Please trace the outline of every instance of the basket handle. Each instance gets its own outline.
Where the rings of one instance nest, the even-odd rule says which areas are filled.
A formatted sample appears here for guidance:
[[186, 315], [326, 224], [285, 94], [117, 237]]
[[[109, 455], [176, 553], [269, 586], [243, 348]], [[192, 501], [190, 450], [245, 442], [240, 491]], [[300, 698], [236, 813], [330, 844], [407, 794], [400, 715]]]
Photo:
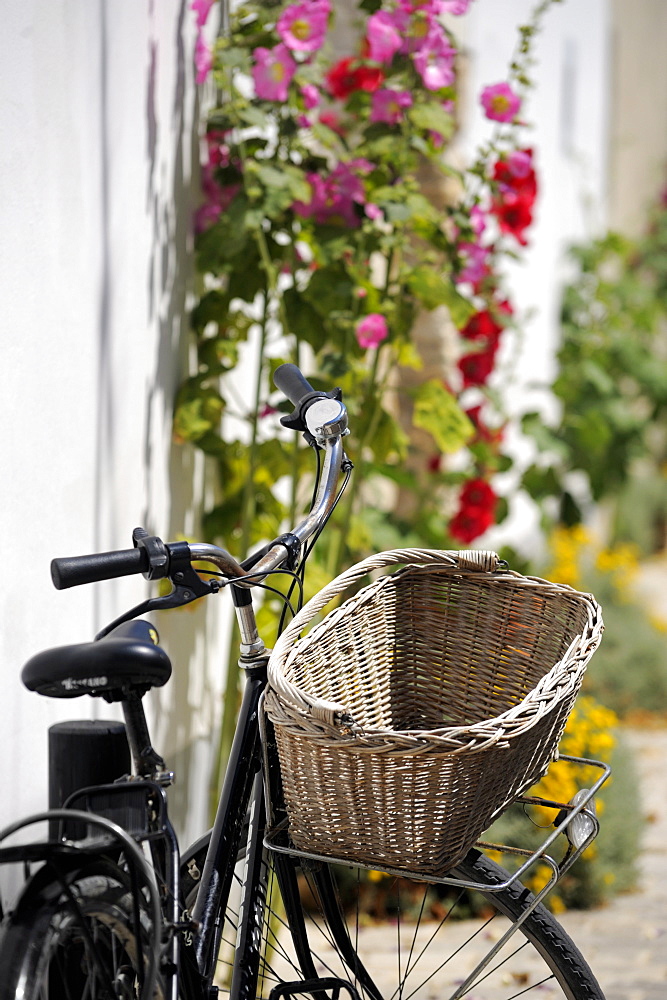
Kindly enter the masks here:
[[304, 627], [332, 600], [372, 571], [394, 564], [438, 564], [467, 571], [492, 572], [498, 569], [501, 561], [495, 552], [484, 550], [433, 550], [413, 548], [386, 551], [370, 556], [341, 573], [306, 603], [279, 637], [268, 662], [268, 673], [269, 687], [294, 708], [310, 717], [333, 725], [343, 716], [349, 719], [346, 708], [342, 705], [307, 695], [284, 677], [283, 669], [292, 648]]

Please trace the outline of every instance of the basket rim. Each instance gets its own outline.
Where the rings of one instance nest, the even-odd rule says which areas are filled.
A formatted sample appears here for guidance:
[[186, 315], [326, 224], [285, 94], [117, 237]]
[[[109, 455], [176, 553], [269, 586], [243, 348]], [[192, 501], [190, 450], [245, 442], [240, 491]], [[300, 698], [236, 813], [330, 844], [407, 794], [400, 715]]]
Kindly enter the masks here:
[[[525, 576], [515, 571], [462, 568], [454, 553], [431, 550], [392, 550], [357, 564], [340, 576], [325, 590], [331, 595], [323, 605], [319, 594], [305, 605], [288, 628], [292, 636], [351, 582], [366, 574], [372, 561], [375, 568], [397, 562], [396, 555], [423, 553], [430, 557], [428, 562], [407, 562], [403, 570], [379, 577], [330, 612], [307, 633], [291, 642], [279, 640], [269, 660], [269, 681], [266, 703], [269, 712], [279, 724], [316, 729], [322, 737], [341, 738], [341, 727], [365, 746], [379, 740], [385, 746], [388, 741], [417, 750], [429, 744], [445, 748], [471, 749], [471, 742], [482, 747], [507, 739], [534, 726], [558, 703], [577, 691], [586, 666], [599, 644], [603, 628], [601, 609], [592, 595], [578, 591], [566, 584], [560, 584], [537, 577]], [[349, 616], [353, 608], [376, 596], [378, 590], [391, 584], [397, 577], [414, 569], [450, 573], [504, 585], [511, 582], [519, 589], [536, 589], [571, 598], [585, 607], [588, 619], [584, 628], [574, 636], [568, 648], [521, 701], [497, 716], [467, 725], [439, 727], [431, 730], [395, 730], [388, 727], [363, 727], [356, 723], [346, 706], [311, 695], [286, 677], [286, 672], [296, 656], [302, 653], [342, 616]]]

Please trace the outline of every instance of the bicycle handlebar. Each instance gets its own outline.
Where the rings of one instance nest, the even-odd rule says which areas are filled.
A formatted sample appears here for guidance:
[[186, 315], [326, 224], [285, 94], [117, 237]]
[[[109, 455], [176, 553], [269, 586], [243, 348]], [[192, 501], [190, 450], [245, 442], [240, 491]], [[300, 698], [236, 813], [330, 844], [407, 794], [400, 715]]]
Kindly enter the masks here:
[[279, 366], [274, 373], [274, 383], [276, 386], [294, 406], [299, 406], [303, 398], [308, 395], [315, 393], [313, 388], [296, 365], [288, 363]]
[[119, 577], [148, 572], [148, 555], [146, 550], [135, 548], [87, 555], [54, 559], [51, 564], [51, 576], [55, 588], [59, 590], [71, 587]]
[[[321, 479], [315, 500], [309, 514], [288, 533], [302, 543], [311, 537], [328, 516], [335, 501], [336, 486], [344, 456], [342, 438], [347, 432], [347, 415], [338, 390], [328, 393], [314, 390], [297, 367], [291, 364], [283, 364], [274, 373], [275, 384], [296, 407], [298, 414], [298, 428], [304, 431], [307, 440], [316, 442], [325, 454]], [[75, 586], [141, 573], [149, 579], [168, 577], [170, 572], [171, 546], [155, 539], [163, 549], [158, 570], [145, 547], [54, 559], [51, 564], [51, 573], [54, 586], [60, 590]], [[206, 561], [218, 566], [230, 581], [241, 584], [245, 575], [253, 576], [245, 585], [252, 586], [264, 576], [278, 568], [288, 556], [288, 547], [277, 540], [253, 566], [250, 574], [223, 548], [207, 544], [189, 545], [191, 561]]]

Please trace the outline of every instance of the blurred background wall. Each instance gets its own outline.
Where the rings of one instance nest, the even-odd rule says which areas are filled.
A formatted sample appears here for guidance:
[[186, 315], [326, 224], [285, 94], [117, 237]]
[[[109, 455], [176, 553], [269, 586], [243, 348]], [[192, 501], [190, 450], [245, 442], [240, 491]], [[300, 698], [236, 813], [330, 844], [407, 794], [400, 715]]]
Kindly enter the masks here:
[[[0, 437], [0, 523], [5, 531], [0, 578], [0, 825], [46, 805], [46, 731], [49, 724], [64, 718], [114, 717], [115, 710], [81, 699], [65, 704], [26, 693], [18, 682], [26, 658], [45, 646], [89, 640], [101, 625], [145, 596], [144, 581], [134, 579], [59, 593], [50, 588], [49, 563], [52, 556], [126, 547], [137, 523], [165, 536], [196, 535], [198, 502], [206, 490], [206, 474], [192, 451], [172, 446], [170, 429], [173, 394], [186, 365], [188, 298], [193, 286], [191, 217], [196, 204], [198, 97], [193, 82], [194, 19], [184, 0], [3, 0], [0, 46], [0, 259], [2, 430]], [[537, 45], [536, 88], [526, 114], [535, 123], [534, 140], [542, 193], [528, 257], [512, 274], [515, 302], [529, 316], [508, 403], [514, 412], [550, 402], [531, 385], [552, 375], [565, 246], [614, 225], [634, 232], [663, 185], [667, 145], [667, 8], [661, 0], [568, 0], [551, 11]], [[219, 607], [178, 612], [159, 628], [178, 671], [169, 688], [151, 697], [157, 744], [182, 777], [173, 794], [178, 824], [191, 837], [204, 829], [224, 670]], [[481, 86], [503, 80], [517, 29], [533, 5], [525, 0], [475, 0], [459, 28], [466, 49], [468, 103], [461, 138], [462, 151], [475, 145], [482, 120], [476, 102]], [[530, 522], [521, 511], [510, 530], [529, 530]]]

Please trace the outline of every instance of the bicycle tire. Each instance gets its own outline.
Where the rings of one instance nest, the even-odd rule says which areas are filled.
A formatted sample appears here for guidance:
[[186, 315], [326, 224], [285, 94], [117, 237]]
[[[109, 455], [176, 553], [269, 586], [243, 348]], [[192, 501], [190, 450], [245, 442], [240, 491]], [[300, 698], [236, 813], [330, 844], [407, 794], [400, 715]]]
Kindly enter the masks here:
[[[14, 909], [6, 917], [0, 929], [0, 1000], [107, 1000], [134, 999], [140, 996], [144, 973], [147, 967], [152, 928], [141, 891], [134, 894], [129, 875], [114, 863], [97, 857], [56, 876], [48, 863], [31, 879]], [[162, 1000], [164, 994], [159, 977], [152, 995], [153, 1000]]]
[[[312, 958], [321, 975], [340, 977], [355, 987], [361, 1000], [444, 1000], [451, 997], [491, 944], [486, 939], [498, 939], [497, 921], [518, 919], [533, 899], [532, 893], [518, 882], [498, 892], [480, 892], [483, 916], [454, 921], [456, 905], [470, 906], [470, 894], [446, 903], [446, 919], [421, 920], [425, 904], [412, 902], [420, 908], [420, 921], [408, 923], [407, 935], [415, 942], [422, 932], [428, 939], [428, 948], [438, 948], [434, 974], [426, 973], [434, 959], [425, 960], [426, 949], [400, 970], [402, 947], [394, 913], [391, 925], [363, 926], [363, 921], [347, 908], [349, 947], [352, 957], [340, 958], [341, 949], [331, 939], [331, 931], [322, 926], [342, 904], [332, 899], [317, 902], [322, 916], [313, 915], [312, 901], [318, 896], [313, 874], [301, 870], [300, 879], [313, 898], [305, 905]], [[545, 906], [538, 904], [515, 934], [504, 952], [491, 963], [492, 971], [483, 973], [464, 995], [472, 1000], [508, 1000], [520, 996], [577, 1000], [604, 1000], [603, 992], [582, 953]], [[275, 929], [271, 933], [273, 955], [263, 963], [262, 978], [266, 988], [257, 996], [266, 997], [276, 982], [302, 979], [285, 930], [277, 938]], [[507, 881], [508, 875], [501, 867], [475, 850], [453, 872], [459, 877], [492, 887]], [[204, 841], [198, 841], [196, 852], [186, 855], [181, 877], [187, 906], [191, 905], [196, 894], [196, 873], [202, 869], [206, 849]], [[229, 967], [234, 944], [235, 914], [233, 905], [228, 907], [219, 963]], [[380, 965], [382, 978], [371, 986], [365, 984], [362, 970], [353, 968], [356, 961], [372, 970], [372, 977]], [[390, 979], [384, 966], [385, 952], [398, 955], [398, 975]], [[269, 918], [286, 926], [284, 917], [269, 903]], [[342, 870], [333, 865], [322, 867], [339, 883]], [[444, 939], [453, 941], [451, 954], [442, 950]], [[474, 961], [465, 962], [466, 948], [474, 952]], [[352, 868], [344, 867], [349, 885]], [[356, 886], [361, 893], [365, 884], [360, 878]], [[224, 986], [226, 977], [223, 971], [218, 984]], [[429, 887], [420, 890], [426, 900]], [[390, 936], [397, 944], [387, 947]], [[372, 954], [370, 961], [365, 958], [366, 951]]]

